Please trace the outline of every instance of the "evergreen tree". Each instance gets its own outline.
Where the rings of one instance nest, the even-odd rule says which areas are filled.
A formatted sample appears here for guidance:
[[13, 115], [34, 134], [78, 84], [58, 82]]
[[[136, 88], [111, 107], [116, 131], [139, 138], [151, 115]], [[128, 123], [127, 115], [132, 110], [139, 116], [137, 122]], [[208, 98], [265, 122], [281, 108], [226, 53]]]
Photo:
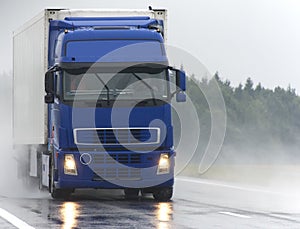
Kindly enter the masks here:
[[[259, 82], [255, 87], [251, 77], [247, 78], [245, 85], [240, 84], [236, 87], [232, 87], [230, 81], [221, 79], [217, 71], [213, 76], [222, 92], [226, 107], [227, 113], [227, 134], [225, 144], [239, 144], [246, 143], [253, 144], [271, 142], [275, 142], [298, 143], [300, 128], [300, 97], [296, 95], [295, 89], [290, 86], [286, 89], [277, 86], [274, 90], [266, 89]], [[199, 89], [198, 85], [205, 91], [210, 92], [211, 79], [210, 81], [204, 78], [200, 81], [195, 80], [195, 76], [188, 80], [188, 93], [194, 103], [200, 117], [202, 124], [210, 123], [210, 111], [204, 95]], [[206, 125], [208, 129], [211, 126]]]

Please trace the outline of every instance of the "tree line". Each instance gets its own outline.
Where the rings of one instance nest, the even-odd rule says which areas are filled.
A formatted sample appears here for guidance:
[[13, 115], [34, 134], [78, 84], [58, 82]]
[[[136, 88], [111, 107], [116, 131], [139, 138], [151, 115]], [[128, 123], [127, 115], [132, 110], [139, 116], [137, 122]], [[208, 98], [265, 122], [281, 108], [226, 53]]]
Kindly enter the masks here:
[[225, 140], [224, 144], [270, 144], [274, 143], [291, 144], [298, 144], [300, 137], [300, 97], [296, 94], [295, 90], [289, 86], [287, 89], [278, 86], [274, 89], [267, 89], [260, 84], [254, 85], [252, 79], [248, 78], [244, 84], [240, 84], [236, 87], [232, 86], [229, 80], [222, 80], [217, 72], [211, 80], [204, 79], [198, 80], [193, 75], [187, 78], [187, 93], [193, 102], [200, 118], [201, 129], [208, 135], [210, 130], [210, 113], [208, 104], [203, 93], [199, 88], [203, 88], [209, 92], [213, 79], [216, 81], [223, 95], [226, 107], [227, 119], [227, 126]]

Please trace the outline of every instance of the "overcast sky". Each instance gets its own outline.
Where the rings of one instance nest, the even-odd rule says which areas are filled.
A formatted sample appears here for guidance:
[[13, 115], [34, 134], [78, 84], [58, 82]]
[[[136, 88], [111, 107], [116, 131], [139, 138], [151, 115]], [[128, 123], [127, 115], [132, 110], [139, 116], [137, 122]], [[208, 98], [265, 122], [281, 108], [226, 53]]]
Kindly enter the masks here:
[[264, 87], [273, 88], [278, 85], [285, 88], [290, 84], [300, 94], [300, 0], [187, 0], [183, 1], [175, 0], [126, 0], [37, 0], [0, 0], [0, 27], [1, 31], [0, 42], [1, 53], [0, 58], [0, 72], [12, 70], [12, 32], [44, 8], [51, 7], [74, 8], [146, 8], [151, 5], [155, 8], [167, 8], [169, 13], [168, 24], [168, 42], [172, 45], [182, 48], [198, 58], [208, 69], [212, 73], [218, 71], [222, 79], [228, 79], [235, 85], [245, 82], [247, 77], [251, 77], [256, 85], [260, 81]]

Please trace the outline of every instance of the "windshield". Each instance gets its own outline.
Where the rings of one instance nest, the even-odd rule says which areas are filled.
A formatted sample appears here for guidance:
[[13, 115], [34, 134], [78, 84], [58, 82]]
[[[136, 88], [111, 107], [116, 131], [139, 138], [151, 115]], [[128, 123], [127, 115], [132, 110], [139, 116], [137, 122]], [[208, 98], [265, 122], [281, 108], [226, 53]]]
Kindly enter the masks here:
[[64, 71], [63, 74], [63, 90], [64, 100], [69, 101], [77, 100], [84, 101], [103, 101], [126, 100], [142, 100], [153, 99], [166, 100], [168, 97], [168, 90], [166, 78], [167, 74], [166, 69], [159, 69], [153, 70], [144, 68], [142, 69], [136, 69], [128, 70], [116, 73], [104, 72], [90, 72], [79, 74], [72, 73]]

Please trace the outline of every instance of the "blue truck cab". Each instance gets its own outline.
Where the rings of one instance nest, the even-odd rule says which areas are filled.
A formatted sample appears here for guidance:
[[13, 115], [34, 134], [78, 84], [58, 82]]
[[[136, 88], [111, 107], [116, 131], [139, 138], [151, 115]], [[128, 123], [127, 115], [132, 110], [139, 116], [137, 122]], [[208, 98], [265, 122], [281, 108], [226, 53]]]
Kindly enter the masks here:
[[[171, 113], [171, 100], [175, 95], [178, 102], [185, 102], [185, 72], [169, 66], [164, 45], [164, 21], [145, 15], [139, 15], [125, 16], [69, 16], [57, 20], [53, 19], [49, 20], [49, 27], [47, 57], [47, 69], [44, 80], [45, 95], [44, 100], [47, 105], [47, 142], [37, 156], [40, 173], [41, 185], [47, 186], [53, 198], [66, 198], [76, 189], [86, 188], [105, 189], [124, 189], [126, 199], [137, 197], [140, 191], [144, 193], [152, 193], [156, 200], [168, 201], [172, 196], [174, 180], [175, 155], [173, 139], [173, 131]], [[178, 87], [172, 91], [173, 80]], [[165, 9], [160, 11], [165, 14]]]

